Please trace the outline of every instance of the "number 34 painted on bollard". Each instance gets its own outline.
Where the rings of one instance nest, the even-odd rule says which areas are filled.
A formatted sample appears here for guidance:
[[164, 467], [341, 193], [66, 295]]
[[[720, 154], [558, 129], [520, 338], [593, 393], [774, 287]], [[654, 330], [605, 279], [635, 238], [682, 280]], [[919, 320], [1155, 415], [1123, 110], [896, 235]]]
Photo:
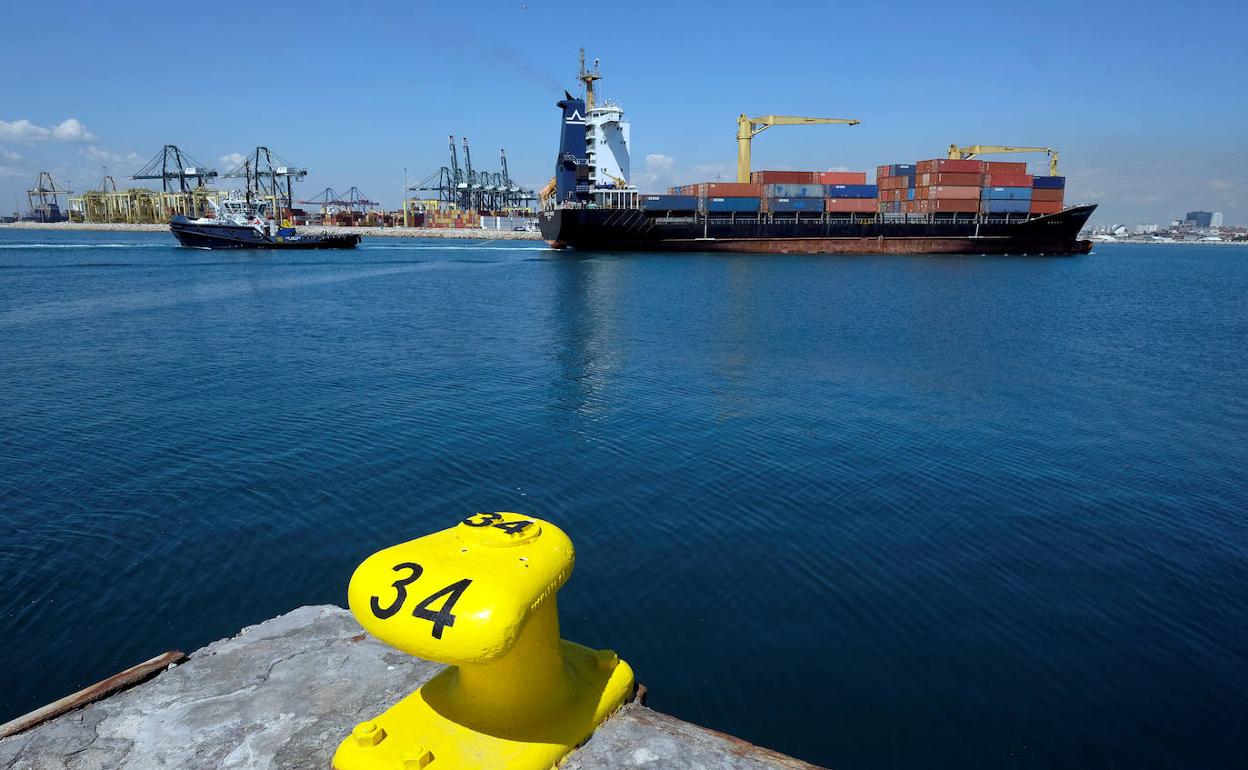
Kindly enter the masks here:
[[[463, 578], [441, 589], [422, 600], [412, 609], [412, 616], [428, 620], [433, 624], [430, 635], [441, 640], [444, 628], [453, 626], [456, 618], [451, 612], [455, 604], [473, 581], [469, 578]], [[408, 575], [393, 582], [391, 586], [397, 594], [388, 606], [381, 606], [381, 597], [371, 596], [370, 607], [374, 616], [383, 620], [389, 619], [400, 611], [407, 598], [407, 586], [416, 581], [423, 572], [423, 566], [414, 562], [403, 562], [392, 567], [394, 571], [409, 570]], [[519, 535], [535, 523], [530, 520], [505, 522], [501, 514], [494, 512], [482, 512], [465, 518], [461, 523], [466, 526], [475, 528], [492, 527], [501, 530], [509, 535]], [[437, 611], [432, 608], [433, 603], [445, 597], [445, 601]]]

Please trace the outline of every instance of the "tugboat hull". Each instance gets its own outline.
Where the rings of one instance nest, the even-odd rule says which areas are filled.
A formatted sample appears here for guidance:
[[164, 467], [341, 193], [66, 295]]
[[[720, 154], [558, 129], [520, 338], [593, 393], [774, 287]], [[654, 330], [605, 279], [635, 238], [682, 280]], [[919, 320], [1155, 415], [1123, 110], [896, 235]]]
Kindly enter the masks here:
[[271, 238], [252, 227], [221, 223], [201, 224], [177, 215], [170, 223], [171, 230], [182, 246], [205, 249], [335, 249], [354, 248], [361, 241], [361, 236], [352, 234], [332, 235], [281, 235]]

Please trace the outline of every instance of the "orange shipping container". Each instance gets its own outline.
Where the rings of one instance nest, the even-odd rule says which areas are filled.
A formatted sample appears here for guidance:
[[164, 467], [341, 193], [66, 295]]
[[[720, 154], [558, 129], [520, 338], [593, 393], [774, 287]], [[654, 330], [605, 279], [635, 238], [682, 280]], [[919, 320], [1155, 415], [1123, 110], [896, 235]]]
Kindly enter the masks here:
[[754, 183], [717, 182], [697, 184], [696, 196], [701, 197], [760, 197], [762, 193], [762, 184]]
[[866, 184], [867, 172], [856, 172], [826, 171], [819, 173], [818, 183], [823, 185], [842, 184]]
[[860, 212], [871, 213], [876, 211], [878, 206], [878, 201], [875, 199], [860, 198], [858, 199], [825, 199], [825, 211], [829, 212], [854, 213]]
[[984, 172], [990, 174], [1027, 174], [1027, 164], [1024, 162], [1007, 162], [991, 161], [984, 163]]
[[1033, 199], [1029, 210], [1031, 214], [1039, 214], [1039, 215], [1059, 213], [1063, 209], [1063, 205], [1061, 201], [1038, 201]]
[[1033, 188], [1031, 200], [1045, 202], [1062, 202], [1064, 198], [1064, 189], [1057, 189]]
[[818, 173], [809, 171], [756, 171], [751, 173], [751, 182], [758, 184], [819, 184]]

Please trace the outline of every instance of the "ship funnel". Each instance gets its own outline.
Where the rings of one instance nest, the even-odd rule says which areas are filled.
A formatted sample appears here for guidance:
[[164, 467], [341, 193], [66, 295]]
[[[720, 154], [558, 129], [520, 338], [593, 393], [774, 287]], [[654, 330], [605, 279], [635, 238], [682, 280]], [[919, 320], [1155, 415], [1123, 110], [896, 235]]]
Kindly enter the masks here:
[[589, 201], [589, 168], [586, 149], [586, 106], [583, 100], [573, 97], [565, 91], [565, 98], [556, 104], [563, 110], [560, 145], [555, 168], [557, 203]]

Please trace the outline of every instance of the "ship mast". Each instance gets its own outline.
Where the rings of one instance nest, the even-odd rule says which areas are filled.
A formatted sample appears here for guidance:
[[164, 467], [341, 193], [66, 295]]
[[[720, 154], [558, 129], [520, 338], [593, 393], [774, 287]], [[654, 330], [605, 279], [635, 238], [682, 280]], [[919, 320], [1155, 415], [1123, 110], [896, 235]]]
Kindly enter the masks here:
[[579, 73], [577, 79], [581, 81], [584, 85], [586, 90], [586, 97], [585, 102], [587, 111], [593, 110], [595, 105], [594, 96], [594, 82], [602, 78], [598, 68], [599, 63], [597, 59], [594, 62], [594, 67], [592, 71], [586, 70], [585, 59], [585, 51], [583, 47], [580, 50], [580, 64]]

